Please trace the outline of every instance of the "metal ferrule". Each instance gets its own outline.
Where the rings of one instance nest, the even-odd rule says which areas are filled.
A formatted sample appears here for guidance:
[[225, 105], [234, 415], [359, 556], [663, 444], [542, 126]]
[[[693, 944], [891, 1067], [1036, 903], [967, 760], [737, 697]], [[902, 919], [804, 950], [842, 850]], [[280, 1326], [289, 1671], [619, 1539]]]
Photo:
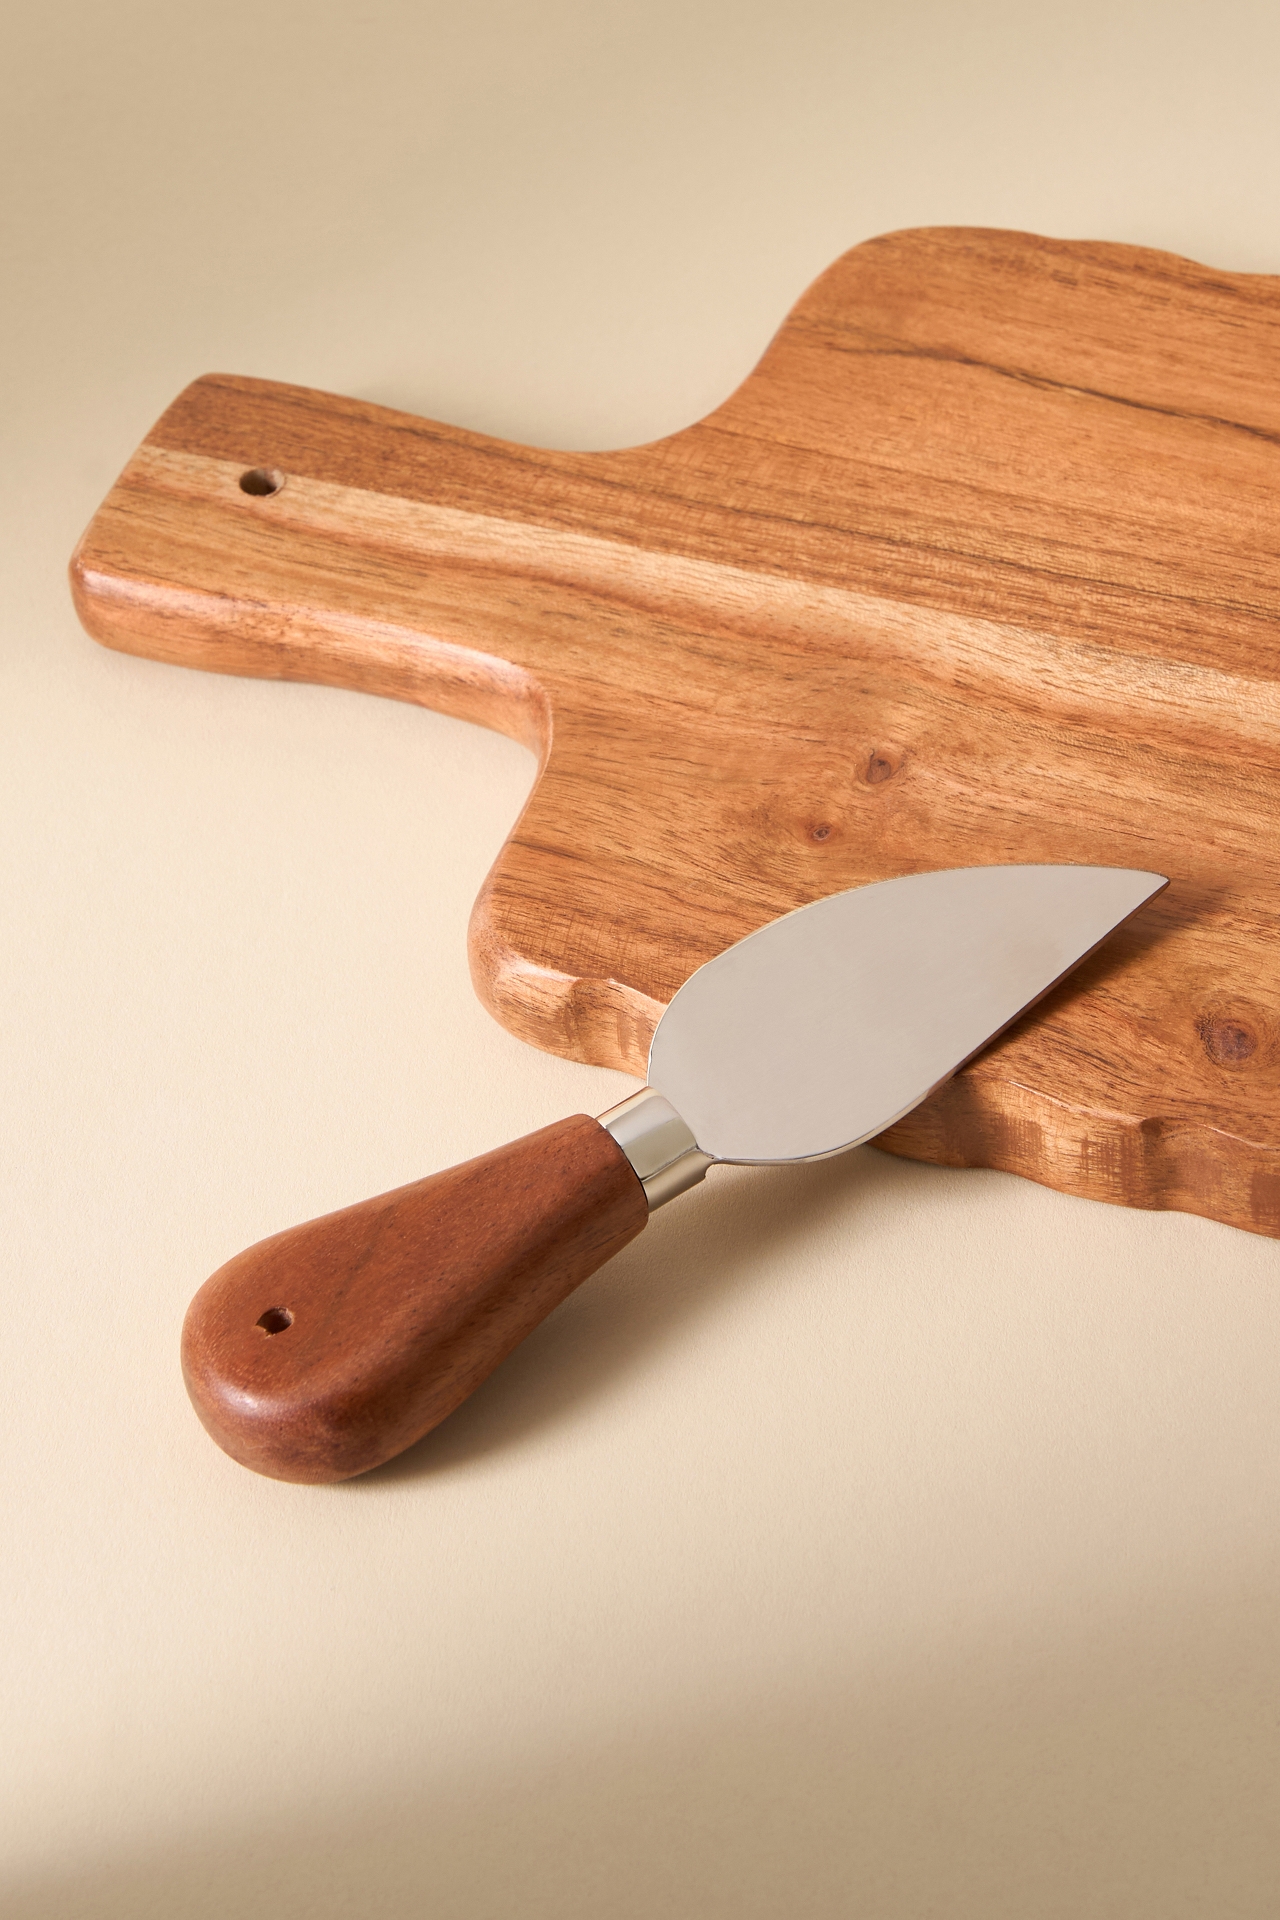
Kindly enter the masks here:
[[644, 1187], [651, 1212], [703, 1180], [714, 1157], [701, 1151], [691, 1130], [670, 1102], [652, 1088], [647, 1087], [598, 1117], [600, 1125], [615, 1139]]

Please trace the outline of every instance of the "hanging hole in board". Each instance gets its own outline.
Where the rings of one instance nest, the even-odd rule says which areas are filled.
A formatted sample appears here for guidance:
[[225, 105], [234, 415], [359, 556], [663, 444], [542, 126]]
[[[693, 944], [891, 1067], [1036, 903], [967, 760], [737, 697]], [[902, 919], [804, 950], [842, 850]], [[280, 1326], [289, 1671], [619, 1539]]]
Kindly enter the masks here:
[[246, 471], [240, 476], [239, 487], [247, 494], [257, 497], [265, 497], [277, 493], [285, 485], [285, 475], [275, 468], [258, 467]]

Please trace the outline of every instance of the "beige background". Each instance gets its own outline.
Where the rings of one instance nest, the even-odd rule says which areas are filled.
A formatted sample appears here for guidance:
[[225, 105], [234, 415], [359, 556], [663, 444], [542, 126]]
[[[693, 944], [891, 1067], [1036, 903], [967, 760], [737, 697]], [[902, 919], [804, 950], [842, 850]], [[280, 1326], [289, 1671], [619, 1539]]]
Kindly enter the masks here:
[[845, 246], [902, 224], [968, 222], [1162, 245], [1230, 269], [1280, 270], [1280, 11], [1264, 5], [732, 4], [725, 1], [44, 3], [6, 21], [0, 128], [4, 237], [0, 848], [3, 864], [3, 1533], [0, 1537], [0, 1911], [11, 1917], [151, 1917], [874, 1916], [876, 1920], [1271, 1916], [1280, 1872], [1280, 1248], [1205, 1221], [1093, 1207], [997, 1175], [948, 1173], [866, 1152], [794, 1174], [718, 1173], [563, 1309], [447, 1427], [392, 1468], [340, 1490], [281, 1487], [232, 1467], [197, 1429], [175, 1366], [184, 1302], [206, 1272], [260, 1234], [620, 1095], [630, 1083], [522, 1048], [478, 1009], [465, 972], [466, 913], [533, 773], [516, 745], [442, 718], [335, 692], [218, 680], [100, 652], [76, 628], [63, 577], [72, 543], [132, 446], [187, 379], [216, 368], [305, 382], [549, 445], [619, 445], [683, 425], [730, 390], [805, 284]]

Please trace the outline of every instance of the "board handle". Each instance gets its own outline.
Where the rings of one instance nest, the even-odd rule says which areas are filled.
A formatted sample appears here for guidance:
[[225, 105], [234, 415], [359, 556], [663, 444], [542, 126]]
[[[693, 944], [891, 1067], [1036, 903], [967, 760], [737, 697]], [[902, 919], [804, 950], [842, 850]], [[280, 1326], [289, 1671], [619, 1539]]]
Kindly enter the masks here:
[[595, 1119], [578, 1114], [458, 1166], [265, 1239], [229, 1261], [195, 1294], [182, 1329], [182, 1364], [188, 1392], [204, 1426], [230, 1457], [262, 1474], [297, 1482], [336, 1482], [369, 1470], [400, 1453], [449, 1414], [556, 1305], [643, 1229], [650, 1209], [644, 1188], [619, 1144]]

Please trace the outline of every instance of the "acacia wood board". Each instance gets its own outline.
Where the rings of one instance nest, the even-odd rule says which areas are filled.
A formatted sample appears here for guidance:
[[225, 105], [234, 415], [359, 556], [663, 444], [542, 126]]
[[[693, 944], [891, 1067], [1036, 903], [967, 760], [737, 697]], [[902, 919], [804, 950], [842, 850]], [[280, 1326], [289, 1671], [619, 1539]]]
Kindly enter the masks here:
[[[1128, 1205], [1183, 1208], [1273, 1235], [1280, 1223], [1280, 278], [1223, 274], [1161, 252], [940, 228], [887, 235], [848, 252], [799, 300], [750, 378], [702, 422], [646, 447], [592, 454], [540, 451], [305, 388], [214, 374], [182, 392], [131, 460], [85, 534], [71, 566], [77, 607], [89, 632], [110, 646], [214, 671], [331, 683], [417, 702], [511, 733], [540, 756], [540, 777], [474, 908], [469, 941], [476, 990], [503, 1025], [542, 1048], [641, 1075], [660, 1010], [695, 966], [777, 915], [840, 889], [902, 873], [987, 862], [1088, 862], [1158, 870], [1173, 883], [1080, 971], [880, 1144], [919, 1159], [1011, 1169], [1060, 1189]], [[271, 494], [244, 491], [253, 470], [284, 478]]]

